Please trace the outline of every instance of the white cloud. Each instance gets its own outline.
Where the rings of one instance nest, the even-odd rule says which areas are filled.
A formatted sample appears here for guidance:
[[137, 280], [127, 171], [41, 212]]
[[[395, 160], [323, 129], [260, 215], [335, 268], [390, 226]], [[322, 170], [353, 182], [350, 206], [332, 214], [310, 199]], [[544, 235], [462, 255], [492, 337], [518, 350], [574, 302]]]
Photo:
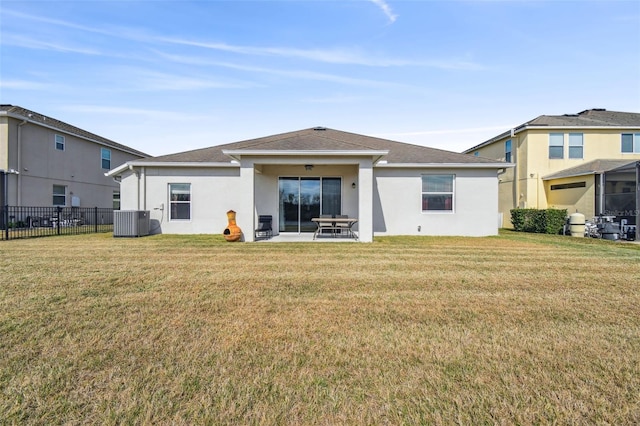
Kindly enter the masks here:
[[2, 79], [0, 82], [0, 88], [6, 89], [23, 90], [37, 90], [50, 89], [52, 85], [42, 83], [24, 80], [8, 80]]
[[388, 18], [390, 22], [390, 23], [394, 23], [397, 19], [398, 15], [394, 14], [391, 8], [387, 3], [386, 1], [382, 0], [369, 0], [373, 3], [379, 7]]
[[[211, 42], [150, 35], [140, 31], [125, 28], [111, 29], [105, 29], [97, 27], [90, 27], [73, 22], [25, 14], [17, 12], [6, 12], [16, 17], [92, 33], [150, 44], [161, 43], [188, 46], [253, 56], [265, 56], [300, 59], [324, 63], [368, 66], [373, 67], [396, 67], [411, 66], [424, 67], [448, 70], [467, 70], [472, 71], [486, 69], [483, 65], [468, 60], [452, 59], [418, 60], [411, 60], [392, 58], [387, 58], [352, 49], [334, 48], [322, 48], [310, 49], [269, 46], [259, 46], [237, 45], [220, 42]], [[47, 49], [96, 55], [101, 54], [95, 50], [78, 47], [24, 39], [23, 47]], [[382, 0], [370, 0], [381, 8], [393, 23], [396, 18], [387, 3]], [[111, 54], [108, 56], [120, 56]]]
[[154, 119], [160, 121], [172, 120], [187, 121], [195, 121], [199, 122], [203, 120], [210, 119], [210, 116], [206, 114], [195, 114], [178, 111], [163, 110], [140, 108], [83, 104], [74, 104], [60, 106], [60, 110], [76, 113], [89, 114], [93, 115], [98, 114], [120, 115], [133, 116], [149, 119]]
[[163, 38], [162, 41], [171, 44], [184, 45], [247, 55], [264, 56], [275, 56], [279, 57], [303, 59], [326, 63], [349, 65], [357, 65], [375, 67], [398, 67], [407, 66], [424, 67], [449, 70], [468, 70], [472, 71], [486, 69], [483, 65], [468, 60], [450, 59], [426, 60], [412, 60], [381, 58], [375, 55], [368, 55], [364, 53], [342, 49], [304, 49], [273, 47], [259, 47], [232, 45], [224, 43], [206, 42], [173, 38]]
[[117, 35], [116, 33], [108, 32], [99, 28], [86, 26], [67, 21], [50, 18], [47, 17], [37, 16], [19, 12], [7, 10], [8, 11], [3, 11], [3, 14], [14, 17], [19, 18], [30, 20], [37, 22], [45, 23], [79, 30], [87, 32], [109, 35]]
[[380, 133], [372, 135], [378, 137], [406, 142], [409, 143], [457, 152], [461, 152], [486, 141], [514, 127], [513, 123], [504, 125], [496, 125], [484, 127], [466, 128], [462, 127], [458, 128], [396, 133]]
[[195, 91], [210, 89], [245, 89], [258, 87], [258, 84], [248, 81], [244, 81], [234, 78], [220, 77], [208, 72], [197, 73], [193, 72], [189, 74], [157, 71], [142, 67], [132, 66], [116, 66], [103, 68], [92, 75], [94, 79], [108, 83], [116, 83], [113, 90], [128, 92], [153, 91], [158, 92]]
[[94, 49], [90, 49], [69, 45], [65, 45], [48, 41], [35, 40], [30, 38], [15, 36], [5, 36], [3, 40], [3, 45], [32, 49], [55, 51], [67, 53], [76, 53], [88, 55], [100, 55], [101, 53]]
[[287, 69], [283, 70], [261, 67], [241, 65], [225, 62], [212, 61], [196, 57], [166, 54], [161, 52], [155, 52], [165, 59], [175, 62], [193, 65], [222, 67], [259, 74], [267, 74], [304, 80], [323, 81], [328, 81], [348, 85], [372, 87], [387, 87], [391, 88], [410, 87], [401, 83], [396, 83], [367, 79], [362, 79], [312, 71]]
[[408, 132], [387, 134], [382, 136], [388, 137], [393, 136], [411, 136], [434, 135], [444, 135], [448, 134], [469, 133], [473, 133], [491, 131], [498, 131], [501, 133], [512, 128], [514, 125], [500, 125], [498, 126], [483, 127], [471, 128], [464, 128], [448, 129], [432, 130], [424, 131]]
[[332, 96], [301, 99], [302, 102], [313, 104], [342, 104], [357, 103], [362, 102], [371, 101], [371, 99], [363, 96], [354, 96], [338, 94]]
[[376, 61], [356, 52], [339, 49], [304, 49], [277, 47], [259, 47], [235, 45], [217, 42], [206, 42], [175, 38], [161, 38], [157, 40], [171, 44], [184, 45], [247, 55], [262, 56], [270, 56], [305, 59], [319, 62], [343, 64], [374, 65], [378, 66], [391, 65], [402, 65], [407, 61]]
[[219, 80], [213, 77], [191, 77], [171, 74], [152, 72], [143, 72], [140, 76], [138, 89], [155, 91], [160, 90], [178, 91], [185, 90], [195, 90], [225, 88], [245, 88], [254, 87], [256, 85], [242, 82]]

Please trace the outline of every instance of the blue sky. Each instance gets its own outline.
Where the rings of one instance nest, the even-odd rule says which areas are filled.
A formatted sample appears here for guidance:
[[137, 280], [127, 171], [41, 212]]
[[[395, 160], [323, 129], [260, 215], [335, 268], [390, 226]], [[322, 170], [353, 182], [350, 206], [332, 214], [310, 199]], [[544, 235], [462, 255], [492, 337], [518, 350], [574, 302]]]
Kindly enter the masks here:
[[55, 1], [3, 0], [0, 4], [0, 102], [18, 105], [69, 123], [156, 156], [318, 126], [342, 130], [460, 152], [539, 115], [573, 113], [592, 108], [640, 112], [640, 1], [399, 1], [390, 0], [186, 1]]

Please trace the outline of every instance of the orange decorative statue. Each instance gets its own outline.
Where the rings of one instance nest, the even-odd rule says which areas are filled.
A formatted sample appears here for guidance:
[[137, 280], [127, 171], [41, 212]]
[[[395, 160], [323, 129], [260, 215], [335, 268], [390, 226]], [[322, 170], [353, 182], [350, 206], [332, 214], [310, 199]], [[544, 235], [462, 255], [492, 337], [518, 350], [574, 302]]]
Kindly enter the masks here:
[[236, 212], [232, 210], [227, 212], [228, 224], [227, 228], [223, 232], [224, 237], [227, 241], [232, 242], [240, 240], [242, 233], [241, 229], [237, 226], [236, 221]]

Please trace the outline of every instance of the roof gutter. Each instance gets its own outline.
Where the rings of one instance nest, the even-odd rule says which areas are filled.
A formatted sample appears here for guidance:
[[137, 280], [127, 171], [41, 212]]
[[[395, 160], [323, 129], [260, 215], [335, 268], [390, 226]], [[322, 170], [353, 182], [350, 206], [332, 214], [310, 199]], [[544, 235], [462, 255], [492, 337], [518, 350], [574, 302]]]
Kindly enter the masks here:
[[541, 179], [543, 181], [550, 181], [558, 179], [574, 178], [583, 176], [596, 175], [606, 173], [603, 171], [596, 171], [592, 170], [590, 171], [586, 171], [581, 173], [577, 173], [569, 175], [559, 176], [561, 177], [555, 177], [552, 175], [543, 176]]
[[377, 164], [375, 168], [419, 168], [426, 169], [424, 168], [437, 169], [447, 168], [480, 169], [503, 169], [515, 167], [515, 163], [386, 163], [382, 164]]
[[169, 167], [192, 168], [218, 168], [223, 167], [236, 168], [240, 166], [238, 163], [234, 162], [164, 162], [142, 161], [130, 161], [119, 166], [103, 174], [108, 177], [112, 177], [118, 175], [127, 170], [133, 170], [134, 167]]

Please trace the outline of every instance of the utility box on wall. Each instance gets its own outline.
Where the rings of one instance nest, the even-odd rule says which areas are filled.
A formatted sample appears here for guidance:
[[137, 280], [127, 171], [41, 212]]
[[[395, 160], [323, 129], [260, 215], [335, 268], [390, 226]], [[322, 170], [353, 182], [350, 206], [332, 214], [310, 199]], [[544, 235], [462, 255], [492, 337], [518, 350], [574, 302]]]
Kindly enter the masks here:
[[116, 210], [114, 213], [114, 228], [113, 237], [137, 237], [149, 235], [150, 227], [150, 211], [126, 210]]

